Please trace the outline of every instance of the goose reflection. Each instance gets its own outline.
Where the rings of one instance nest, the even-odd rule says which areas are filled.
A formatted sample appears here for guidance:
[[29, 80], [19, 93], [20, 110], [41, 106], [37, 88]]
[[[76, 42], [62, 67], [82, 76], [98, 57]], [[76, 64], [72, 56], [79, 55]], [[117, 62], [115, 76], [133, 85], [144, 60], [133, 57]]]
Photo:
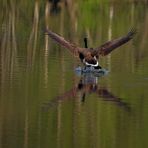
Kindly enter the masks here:
[[101, 87], [98, 82], [101, 76], [99, 77], [96, 76], [91, 73], [87, 74], [89, 73], [81, 75], [81, 76], [78, 83], [72, 88], [61, 95], [58, 96], [46, 103], [44, 103], [43, 108], [44, 109], [49, 109], [49, 108], [57, 106], [57, 105], [59, 102], [63, 102], [69, 99], [79, 98], [82, 104], [85, 104], [87, 96], [91, 94], [95, 94], [99, 97], [97, 98], [104, 100], [102, 101], [107, 101], [112, 103], [119, 107], [124, 109], [124, 110], [129, 112], [131, 109], [129, 104], [125, 102], [119, 97], [115, 95], [106, 88], [108, 87]]

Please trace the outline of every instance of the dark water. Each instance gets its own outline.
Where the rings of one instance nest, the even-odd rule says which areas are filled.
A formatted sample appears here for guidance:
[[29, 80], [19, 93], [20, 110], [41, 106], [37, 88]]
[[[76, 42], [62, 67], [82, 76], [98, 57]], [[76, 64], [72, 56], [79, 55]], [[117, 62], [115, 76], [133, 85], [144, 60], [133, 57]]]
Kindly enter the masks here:
[[[79, 148], [148, 148], [148, 89], [148, 28], [148, 11], [147, 4], [143, 3], [121, 3], [85, 2], [75, 1], [77, 2], [61, 3], [56, 6], [52, 7], [48, 2], [38, 1], [33, 2], [29, 1], [1, 1], [0, 11], [0, 148], [33, 148], [37, 147], [46, 148], [61, 148], [68, 148], [72, 147]], [[50, 29], [81, 46], [84, 46], [82, 38], [87, 37], [89, 41], [89, 47], [96, 47], [108, 40], [124, 35], [133, 27], [138, 29], [138, 33], [132, 41], [115, 51], [109, 56], [100, 58], [100, 64], [110, 72], [107, 75], [99, 77], [82, 75], [78, 77], [73, 70], [81, 63], [78, 59], [72, 55], [68, 50], [61, 47], [43, 34], [46, 27]]]

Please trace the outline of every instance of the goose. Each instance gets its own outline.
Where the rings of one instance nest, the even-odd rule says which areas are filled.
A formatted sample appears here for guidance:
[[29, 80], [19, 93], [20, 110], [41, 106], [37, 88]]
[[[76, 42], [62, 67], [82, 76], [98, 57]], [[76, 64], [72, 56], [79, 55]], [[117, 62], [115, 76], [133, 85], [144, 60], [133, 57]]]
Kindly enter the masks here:
[[78, 56], [81, 62], [86, 66], [91, 66], [95, 68], [96, 69], [101, 69], [101, 67], [98, 62], [99, 57], [101, 56], [105, 56], [107, 55], [115, 49], [126, 43], [132, 39], [133, 39], [134, 35], [136, 34], [136, 30], [135, 29], [131, 29], [127, 34], [123, 36], [106, 42], [102, 45], [96, 48], [88, 48], [87, 45], [87, 40], [88, 39], [84, 38], [85, 46], [84, 48], [82, 47], [77, 46], [77, 45], [66, 40], [61, 36], [56, 33], [55, 33], [50, 30], [46, 29], [45, 32], [50, 38], [54, 40], [59, 44], [65, 48], [69, 49], [73, 54]]
[[[89, 63], [86, 61], [85, 60], [85, 59], [81, 53], [80, 52], [79, 57], [82, 63], [84, 63], [86, 69], [86, 67], [91, 67], [91, 66], [95, 68], [96, 69], [101, 69], [102, 68], [99, 64], [95, 55], [94, 58], [96, 60], [96, 64]], [[87, 38], [85, 36], [84, 41], [85, 48], [88, 48], [87, 42]], [[93, 48], [89, 48], [92, 49], [93, 51]]]

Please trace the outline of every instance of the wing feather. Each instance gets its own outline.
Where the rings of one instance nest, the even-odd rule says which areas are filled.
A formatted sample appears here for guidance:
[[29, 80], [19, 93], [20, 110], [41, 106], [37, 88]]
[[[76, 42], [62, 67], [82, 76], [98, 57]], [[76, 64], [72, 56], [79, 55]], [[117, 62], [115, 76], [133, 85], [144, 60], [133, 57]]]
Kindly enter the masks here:
[[136, 33], [136, 30], [134, 29], [132, 29], [126, 36], [118, 38], [119, 39], [115, 39], [111, 41], [109, 41], [97, 48], [96, 48], [92, 54], [95, 55], [100, 55], [104, 56], [107, 55], [112, 51], [117, 48], [126, 43], [132, 39]]
[[57, 34], [49, 30], [45, 30], [46, 34], [47, 35], [54, 40], [59, 44], [68, 49], [72, 52], [72, 53], [77, 55], [80, 50], [81, 52], [81, 49], [75, 45], [71, 43], [70, 42], [65, 40], [64, 38]]

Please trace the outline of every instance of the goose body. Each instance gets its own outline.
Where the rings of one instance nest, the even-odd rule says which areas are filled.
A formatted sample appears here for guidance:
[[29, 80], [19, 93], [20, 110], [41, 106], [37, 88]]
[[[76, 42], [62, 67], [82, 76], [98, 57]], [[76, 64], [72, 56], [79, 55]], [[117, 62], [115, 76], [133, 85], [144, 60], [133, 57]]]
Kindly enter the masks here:
[[51, 38], [57, 42], [59, 44], [65, 48], [69, 49], [73, 54], [78, 55], [82, 63], [86, 66], [91, 66], [97, 69], [99, 69], [102, 67], [100, 66], [99, 65], [98, 60], [99, 56], [105, 56], [107, 55], [115, 49], [126, 43], [131, 40], [134, 36], [136, 32], [135, 30], [132, 30], [129, 32], [124, 36], [107, 42], [100, 46], [96, 48], [88, 48], [87, 45], [87, 40], [88, 39], [84, 38], [85, 46], [85, 48], [79, 47], [74, 44], [69, 42], [59, 35], [49, 30], [46, 30], [46, 34]]

